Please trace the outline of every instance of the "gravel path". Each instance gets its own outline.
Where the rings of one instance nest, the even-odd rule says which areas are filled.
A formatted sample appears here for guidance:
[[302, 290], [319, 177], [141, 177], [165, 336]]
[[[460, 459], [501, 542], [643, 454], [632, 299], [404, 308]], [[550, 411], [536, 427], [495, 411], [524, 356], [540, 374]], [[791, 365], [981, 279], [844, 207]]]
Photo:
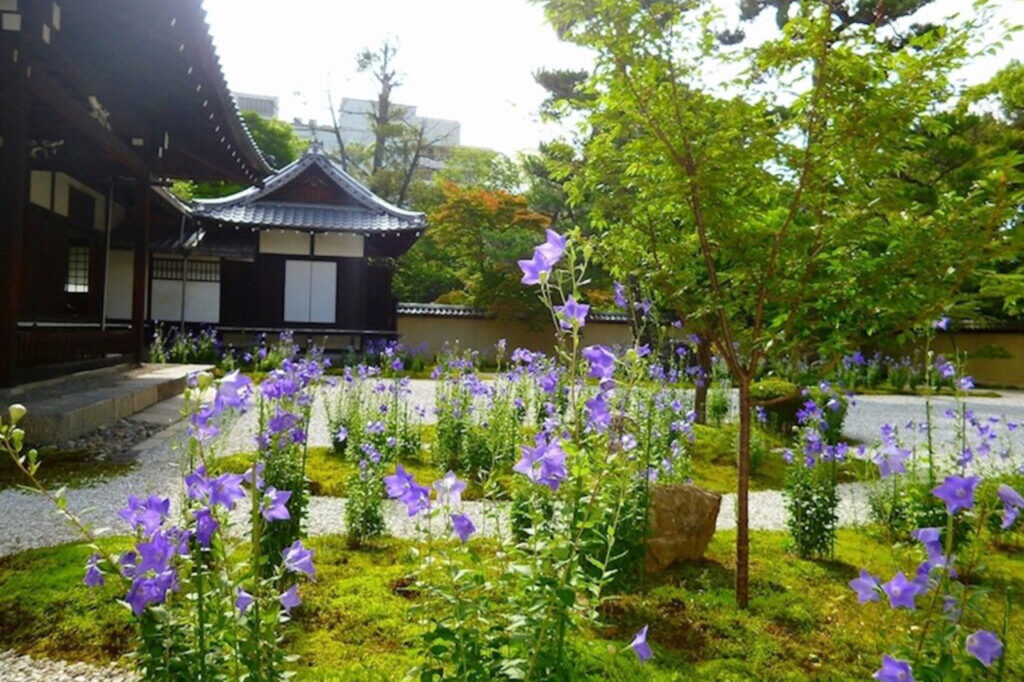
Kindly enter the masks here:
[[[870, 443], [877, 439], [882, 425], [888, 423], [902, 427], [909, 421], [924, 422], [926, 414], [924, 399], [920, 397], [897, 395], [858, 395], [849, 411], [844, 426], [844, 433], [848, 438], [861, 442]], [[999, 398], [970, 397], [966, 402], [967, 408], [974, 411], [978, 417], [998, 416], [1024, 424], [1024, 391], [1004, 390]], [[956, 409], [956, 401], [951, 397], [937, 397], [932, 399], [932, 420], [934, 437], [939, 440], [951, 440], [954, 434], [955, 422], [943, 416], [947, 409]]]
[[43, 659], [36, 659], [10, 651], [0, 651], [0, 678], [6, 682], [126, 682], [138, 680], [140, 676], [130, 669], [114, 666], [98, 667], [82, 663], [72, 663]]

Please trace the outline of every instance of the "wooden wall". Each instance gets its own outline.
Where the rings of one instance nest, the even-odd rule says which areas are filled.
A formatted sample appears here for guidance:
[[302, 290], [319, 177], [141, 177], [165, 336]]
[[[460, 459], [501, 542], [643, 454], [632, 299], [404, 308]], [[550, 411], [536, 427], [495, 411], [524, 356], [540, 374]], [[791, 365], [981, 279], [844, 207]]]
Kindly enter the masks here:
[[391, 331], [395, 329], [395, 303], [391, 294], [391, 270], [385, 266], [368, 265], [366, 260], [361, 258], [308, 258], [308, 260], [334, 262], [338, 263], [335, 324], [300, 323], [285, 323], [284, 314], [285, 262], [297, 256], [261, 254], [252, 262], [223, 260], [221, 268], [221, 325], [232, 327], [252, 327], [281, 328], [292, 327], [357, 330]]

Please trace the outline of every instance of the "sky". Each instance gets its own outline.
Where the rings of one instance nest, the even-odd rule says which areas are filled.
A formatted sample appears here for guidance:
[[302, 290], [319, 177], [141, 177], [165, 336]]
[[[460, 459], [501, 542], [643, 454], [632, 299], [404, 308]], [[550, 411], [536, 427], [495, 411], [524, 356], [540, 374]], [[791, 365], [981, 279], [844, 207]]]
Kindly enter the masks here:
[[[559, 130], [541, 122], [537, 112], [546, 92], [534, 82], [532, 73], [541, 68], [585, 68], [592, 62], [587, 50], [559, 41], [544, 18], [542, 7], [526, 0], [360, 0], [204, 0], [208, 20], [228, 83], [234, 91], [279, 97], [281, 118], [290, 122], [294, 117], [328, 122], [327, 90], [331, 91], [336, 103], [343, 97], [374, 99], [377, 90], [371, 76], [356, 71], [355, 57], [364, 47], [376, 48], [386, 39], [398, 42], [397, 68], [404, 78], [393, 99], [401, 104], [416, 105], [421, 116], [460, 120], [463, 145], [491, 148], [507, 154], [535, 148], [539, 140], [556, 136]], [[963, 76], [970, 81], [982, 80], [1011, 58], [1024, 59], [1024, 37], [1018, 37], [1001, 55], [976, 62]], [[938, 0], [927, 10], [931, 19], [969, 8], [970, 0]], [[1024, 0], [995, 0], [999, 16], [1024, 22]], [[746, 31], [751, 37], [773, 29], [773, 17], [766, 12]], [[725, 11], [734, 12], [735, 0], [721, 0]]]

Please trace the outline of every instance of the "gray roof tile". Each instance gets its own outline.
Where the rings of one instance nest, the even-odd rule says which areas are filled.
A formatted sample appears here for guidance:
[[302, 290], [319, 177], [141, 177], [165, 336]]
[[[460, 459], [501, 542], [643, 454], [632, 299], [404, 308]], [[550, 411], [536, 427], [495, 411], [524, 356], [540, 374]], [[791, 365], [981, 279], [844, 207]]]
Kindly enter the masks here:
[[[406, 210], [386, 202], [345, 172], [319, 145], [313, 144], [300, 158], [266, 179], [262, 187], [253, 186], [224, 198], [196, 200], [194, 214], [197, 218], [255, 226], [260, 225], [283, 228], [332, 230], [354, 232], [389, 232], [405, 230], [423, 230], [426, 226], [425, 214]], [[346, 193], [358, 202], [358, 206], [275, 201], [266, 198], [300, 176], [307, 169], [316, 165]]]

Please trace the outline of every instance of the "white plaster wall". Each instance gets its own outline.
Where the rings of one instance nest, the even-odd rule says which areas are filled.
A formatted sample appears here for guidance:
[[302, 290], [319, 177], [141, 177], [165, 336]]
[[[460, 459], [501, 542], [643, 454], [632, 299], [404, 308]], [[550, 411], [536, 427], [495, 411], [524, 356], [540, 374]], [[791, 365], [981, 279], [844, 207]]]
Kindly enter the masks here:
[[48, 171], [39, 171], [33, 170], [30, 174], [30, 202], [45, 209], [50, 210], [51, 205], [53, 174]]
[[364, 257], [364, 237], [360, 235], [344, 233], [321, 233], [314, 236], [314, 252], [316, 256], [335, 257]]
[[310, 252], [310, 236], [306, 233], [291, 231], [278, 232], [274, 231], [260, 231], [260, 252], [270, 254], [299, 255], [308, 256]]
[[54, 179], [56, 183], [55, 191], [53, 196], [54, 200], [53, 211], [66, 217], [68, 213], [69, 195], [69, 187], [73, 187], [90, 195], [95, 199], [94, 220], [94, 230], [105, 231], [105, 209], [106, 199], [104, 195], [90, 187], [63, 173], [56, 173]]
[[107, 319], [131, 319], [132, 313], [132, 292], [134, 257], [134, 252], [125, 250], [110, 250], [107, 304]]

